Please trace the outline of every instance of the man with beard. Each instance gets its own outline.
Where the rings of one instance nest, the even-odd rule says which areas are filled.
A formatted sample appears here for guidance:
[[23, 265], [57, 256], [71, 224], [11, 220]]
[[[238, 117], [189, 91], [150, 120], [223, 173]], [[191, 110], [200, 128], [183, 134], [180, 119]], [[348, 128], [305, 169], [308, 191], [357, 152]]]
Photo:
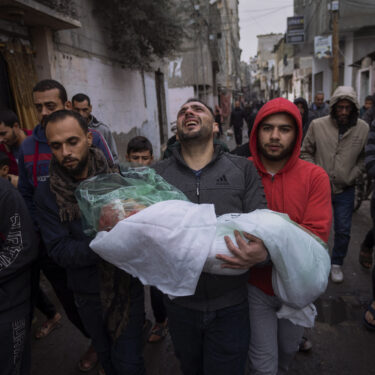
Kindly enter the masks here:
[[48, 253], [58, 264], [66, 269], [69, 286], [74, 293], [75, 301], [84, 326], [89, 333], [106, 375], [118, 375], [122, 374], [141, 375], [145, 372], [142, 353], [142, 331], [144, 320], [144, 302], [143, 287], [139, 280], [103, 261], [90, 249], [89, 245], [92, 239], [86, 236], [83, 231], [80, 211], [74, 192], [82, 181], [94, 176], [112, 172], [101, 150], [92, 147], [92, 134], [89, 130], [86, 121], [76, 112], [61, 110], [50, 115], [46, 122], [45, 132], [53, 155], [50, 167], [50, 176], [46, 184], [40, 184], [36, 192], [35, 202], [37, 209], [37, 219]]
[[[283, 98], [278, 98], [270, 101], [261, 108], [256, 117], [250, 139], [250, 145], [252, 152], [252, 159], [262, 180], [269, 208], [275, 211], [288, 214], [291, 219], [327, 242], [332, 219], [329, 178], [323, 169], [313, 164], [299, 159], [301, 143], [303, 133], [301, 117], [297, 107], [289, 101]], [[298, 349], [303, 333], [303, 327], [296, 325], [285, 319], [278, 319], [277, 312], [281, 306], [281, 301], [275, 296], [272, 285], [272, 264], [259, 268], [252, 268], [250, 272], [248, 291], [250, 319], [250, 337], [249, 358], [250, 374], [284, 374]], [[231, 265], [231, 259], [220, 257]], [[301, 247], [301, 251], [308, 250]]]
[[109, 147], [113, 157], [115, 163], [118, 164], [118, 155], [116, 143], [114, 139], [111, 131], [109, 126], [98, 120], [92, 113], [92, 107], [90, 99], [86, 94], [80, 93], [72, 96], [72, 109], [78, 113], [87, 121], [89, 128], [98, 131], [102, 134], [106, 141]]
[[[70, 109], [71, 104], [67, 99], [66, 89], [58, 82], [50, 79], [40, 81], [33, 89], [33, 100], [40, 123], [33, 130], [32, 135], [21, 144], [19, 156], [19, 181], [18, 188], [33, 218], [35, 218], [34, 194], [37, 186], [46, 182], [49, 175], [49, 165], [52, 157], [51, 150], [47, 142], [45, 131], [46, 119], [48, 115], [62, 109]], [[73, 293], [68, 289], [66, 278], [66, 271], [47, 256], [43, 241], [41, 241], [39, 258], [36, 267], [40, 267], [51, 284], [69, 319], [84, 335], [88, 336], [79, 316], [74, 302]], [[39, 288], [39, 271], [35, 269], [35, 277], [34, 282], [36, 305], [43, 313], [48, 318], [36, 334], [36, 338], [40, 339], [46, 336], [54, 329], [60, 326], [61, 316]], [[90, 347], [88, 351], [81, 359], [78, 365], [81, 370], [88, 371], [95, 365], [97, 361], [95, 352]], [[106, 143], [99, 132], [93, 131], [93, 144], [103, 152], [112, 165], [113, 159]]]
[[[246, 284], [248, 273], [237, 276], [223, 276], [207, 274], [203, 272], [198, 282], [195, 295], [170, 299], [165, 297], [169, 327], [176, 355], [180, 360], [182, 371], [185, 375], [202, 374], [228, 375], [243, 375], [249, 343], [249, 321]], [[198, 99], [189, 99], [180, 109], [177, 116], [177, 127], [179, 146], [172, 149], [172, 156], [154, 165], [155, 171], [183, 192], [191, 202], [199, 204], [214, 204], [216, 214], [251, 212], [256, 209], [266, 207], [263, 189], [258, 175], [252, 163], [244, 158], [225, 153], [213, 142], [215, 129], [214, 114], [209, 107]], [[262, 241], [248, 234], [244, 238], [236, 231], [236, 266], [245, 268], [264, 261], [268, 256]]]
[[25, 140], [27, 136], [31, 135], [31, 131], [21, 129], [17, 115], [12, 111], [8, 109], [0, 110], [0, 151], [5, 152], [8, 156], [10, 160], [9, 172], [9, 176], [13, 185], [17, 187], [18, 181], [18, 162], [21, 144]]
[[335, 233], [331, 261], [331, 278], [333, 282], [340, 283], [344, 279], [342, 268], [349, 244], [355, 189], [355, 182], [364, 169], [364, 148], [366, 144], [369, 127], [366, 122], [358, 118], [359, 114], [359, 105], [356, 94], [352, 87], [340, 86], [335, 90], [330, 101], [330, 115], [312, 121], [304, 140], [301, 152], [301, 157], [324, 168], [330, 179], [332, 190], [332, 201], [334, 216], [334, 229]]

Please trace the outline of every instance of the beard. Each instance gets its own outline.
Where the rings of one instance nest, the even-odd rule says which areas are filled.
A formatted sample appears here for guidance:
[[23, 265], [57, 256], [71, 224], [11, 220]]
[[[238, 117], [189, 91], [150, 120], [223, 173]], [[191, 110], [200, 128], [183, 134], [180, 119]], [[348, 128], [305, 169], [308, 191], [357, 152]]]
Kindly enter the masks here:
[[88, 163], [89, 155], [89, 150], [87, 150], [87, 151], [83, 156], [78, 162], [76, 166], [73, 168], [65, 167], [64, 163], [70, 161], [75, 161], [79, 159], [69, 158], [64, 158], [61, 164], [61, 168], [69, 175], [76, 177], [82, 174], [86, 167]]
[[200, 131], [184, 133], [182, 129], [177, 129], [177, 133], [180, 143], [199, 143], [207, 141], [212, 135], [212, 125], [211, 128], [208, 126], [203, 126], [201, 125]]
[[333, 107], [331, 114], [331, 116], [337, 123], [338, 127], [349, 127], [353, 126], [357, 123], [358, 117], [358, 111], [354, 105], [352, 105], [352, 109], [350, 113], [347, 115], [343, 116], [339, 116], [338, 114], [337, 107], [337, 102]]
[[11, 137], [7, 143], [6, 142], [7, 146], [12, 147], [15, 145], [16, 145], [17, 141], [17, 137], [15, 133], [14, 129], [12, 129], [12, 133]]
[[[295, 145], [295, 141], [291, 143], [291, 144], [284, 148], [282, 148], [280, 153], [273, 155], [275, 154], [270, 154], [265, 147], [258, 143], [258, 150], [262, 156], [266, 159], [270, 161], [280, 161], [290, 157], [292, 155]], [[264, 145], [267, 146], [268, 144]]]

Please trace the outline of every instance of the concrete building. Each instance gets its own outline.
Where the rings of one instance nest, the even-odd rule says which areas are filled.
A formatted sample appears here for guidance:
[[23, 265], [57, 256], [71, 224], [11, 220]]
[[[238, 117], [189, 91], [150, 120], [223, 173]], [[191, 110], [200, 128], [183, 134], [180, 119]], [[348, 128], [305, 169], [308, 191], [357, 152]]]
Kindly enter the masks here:
[[283, 37], [282, 33], [277, 34], [271, 33], [272, 34], [257, 35], [258, 40], [257, 57], [257, 61], [258, 71], [256, 76], [259, 81], [260, 89], [260, 99], [268, 100], [272, 98], [274, 94], [275, 89], [277, 88], [275, 80], [275, 62], [276, 64], [275, 46]]
[[273, 97], [283, 97], [293, 101], [294, 98], [293, 84], [294, 60], [294, 53], [293, 46], [285, 43], [285, 37], [283, 37], [274, 45], [275, 67], [273, 77], [274, 84]]
[[239, 38], [238, 0], [198, 0], [186, 10], [186, 16], [191, 18], [186, 31], [188, 35], [183, 44], [182, 51], [173, 58], [169, 64], [168, 83], [169, 89], [169, 116], [173, 121], [182, 102], [191, 97], [197, 97], [205, 101], [210, 105], [220, 104], [222, 108], [224, 117], [229, 116], [232, 97], [238, 95], [241, 89], [241, 80]]
[[[100, 15], [95, 12], [95, 3], [89, 0], [71, 1], [0, 0], [0, 82], [7, 82], [0, 87], [0, 97], [4, 98], [0, 105], [14, 108], [20, 116], [22, 109], [17, 102], [28, 108], [32, 107], [32, 101], [25, 91], [29, 91], [37, 80], [51, 78], [58, 80], [66, 87], [69, 98], [79, 92], [85, 93], [91, 98], [94, 115], [105, 123], [109, 124], [114, 134], [121, 159], [125, 156], [127, 142], [135, 135], [143, 135], [150, 139], [155, 149], [155, 156], [159, 158], [161, 145], [167, 141], [169, 135], [167, 111], [167, 81], [164, 77], [167, 68], [161, 63], [155, 63], [151, 72], [143, 72], [124, 68], [115, 51], [111, 50], [108, 32], [103, 26]], [[23, 124], [29, 128], [36, 124], [35, 116], [30, 124]]]
[[[353, 86], [359, 95], [360, 103], [363, 104], [365, 96], [375, 92], [375, 9], [375, 2], [366, 0], [340, 0], [339, 5], [339, 45], [340, 53], [339, 84]], [[294, 14], [305, 16], [305, 45], [295, 47], [295, 57], [311, 57], [311, 85], [312, 97], [316, 91], [324, 91], [326, 99], [330, 97], [332, 92], [332, 58], [323, 58], [319, 59], [314, 56], [314, 36], [327, 36], [332, 34], [332, 16], [327, 7], [331, 4], [331, 0], [312, 1], [294, 0]], [[306, 59], [301, 65], [300, 69], [307, 69], [305, 73], [308, 74], [310, 67], [305, 65], [310, 62]]]

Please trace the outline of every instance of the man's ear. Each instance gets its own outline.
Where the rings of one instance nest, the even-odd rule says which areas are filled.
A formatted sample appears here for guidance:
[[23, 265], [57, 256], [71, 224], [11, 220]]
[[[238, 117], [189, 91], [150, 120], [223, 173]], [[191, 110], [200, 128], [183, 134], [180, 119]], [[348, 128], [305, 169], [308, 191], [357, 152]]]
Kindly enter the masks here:
[[7, 165], [3, 165], [0, 169], [0, 177], [4, 177], [3, 178], [7, 177], [7, 176], [9, 172], [9, 166]]
[[93, 135], [90, 130], [89, 132], [88, 130], [87, 137], [87, 138], [89, 146], [91, 146], [93, 141]]
[[20, 124], [17, 122], [16, 121], [13, 125], [13, 128], [16, 128], [20, 129]]
[[219, 126], [217, 122], [214, 122], [213, 125], [213, 132], [214, 134], [219, 133]]
[[68, 100], [69, 101], [66, 101], [64, 106], [66, 110], [72, 110], [72, 102]]
[[126, 154], [126, 159], [129, 163], [131, 161], [130, 156], [129, 154]]

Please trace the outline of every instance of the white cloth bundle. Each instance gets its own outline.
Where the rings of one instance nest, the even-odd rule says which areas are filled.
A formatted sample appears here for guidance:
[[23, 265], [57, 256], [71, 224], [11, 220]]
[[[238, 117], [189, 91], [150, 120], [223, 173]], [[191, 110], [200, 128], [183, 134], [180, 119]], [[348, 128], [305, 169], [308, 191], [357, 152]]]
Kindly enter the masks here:
[[185, 296], [194, 294], [196, 286], [214, 239], [217, 221], [213, 205], [204, 204], [200, 205], [178, 200], [171, 200], [157, 203], [117, 223], [115, 227], [108, 232], [99, 232], [90, 244], [91, 248], [101, 257], [110, 263], [136, 277], [145, 285], [153, 285], [158, 287], [163, 293], [175, 296]]
[[325, 291], [328, 281], [330, 266], [329, 254], [319, 241], [289, 220], [288, 216], [268, 210], [257, 210], [247, 214], [226, 214], [216, 219], [214, 205], [205, 204], [199, 205], [183, 201], [166, 201], [155, 204], [120, 222], [110, 232], [100, 232], [89, 246], [102, 258], [140, 279], [143, 284], [156, 286], [163, 292], [172, 296], [185, 296], [194, 294], [201, 271], [217, 274], [230, 275], [242, 273], [246, 271], [225, 269], [221, 268], [222, 262], [216, 259], [215, 255], [219, 253], [230, 255], [223, 237], [227, 234], [235, 242], [233, 231], [247, 232], [262, 239], [270, 254], [273, 265], [273, 286], [276, 294], [282, 302], [293, 308], [301, 309], [309, 304]]

